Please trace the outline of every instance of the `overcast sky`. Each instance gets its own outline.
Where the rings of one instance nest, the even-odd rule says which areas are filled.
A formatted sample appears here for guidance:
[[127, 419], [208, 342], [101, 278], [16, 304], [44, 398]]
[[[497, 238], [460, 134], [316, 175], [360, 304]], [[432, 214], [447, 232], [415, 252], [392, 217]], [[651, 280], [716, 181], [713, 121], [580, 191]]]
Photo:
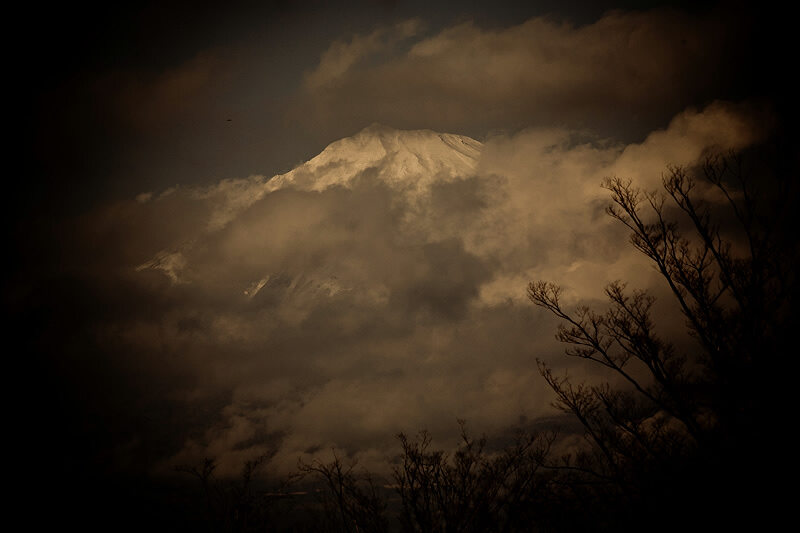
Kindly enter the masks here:
[[[656, 273], [628, 244], [625, 230], [603, 213], [610, 196], [599, 186], [605, 176], [618, 175], [646, 188], [657, 188], [668, 164], [692, 166], [713, 152], [750, 147], [779, 131], [784, 102], [775, 91], [776, 77], [758, 61], [772, 44], [765, 19], [739, 5], [658, 6], [655, 2], [612, 4], [548, 2], [488, 8], [481, 2], [425, 3], [285, 2], [278, 8], [242, 3], [223, 9], [202, 4], [190, 12], [155, 3], [102, 11], [105, 23], [64, 30], [57, 11], [42, 25], [51, 51], [35, 58], [42, 67], [23, 82], [30, 111], [24, 154], [32, 171], [17, 184], [9, 209], [18, 264], [12, 268], [4, 302], [32, 369], [31, 384], [44, 401], [36, 446], [70, 446], [76, 461], [101, 470], [168, 473], [174, 465], [214, 455], [228, 474], [268, 447], [279, 447], [272, 472], [288, 473], [300, 457], [307, 459], [337, 447], [376, 471], [397, 452], [396, 433], [430, 429], [444, 446], [454, 443], [461, 417], [477, 432], [499, 434], [514, 426], [554, 417], [549, 390], [536, 369], [536, 357], [580, 377], [594, 371], [573, 363], [554, 339], [557, 322], [527, 301], [525, 284], [538, 278], [565, 285], [568, 303], [602, 305], [603, 285], [618, 278], [662, 296], [663, 334], [678, 335], [683, 321], [670, 306]], [[269, 178], [295, 169], [337, 140], [354, 136], [375, 122], [399, 130], [423, 130], [471, 137], [470, 169], [427, 176], [408, 170], [413, 187], [390, 183], [398, 162], [379, 158], [357, 171], [340, 161], [333, 166], [352, 182], [315, 187], [334, 167], [302, 167], [302, 181], [269, 184]], [[341, 145], [355, 151], [357, 139]]]

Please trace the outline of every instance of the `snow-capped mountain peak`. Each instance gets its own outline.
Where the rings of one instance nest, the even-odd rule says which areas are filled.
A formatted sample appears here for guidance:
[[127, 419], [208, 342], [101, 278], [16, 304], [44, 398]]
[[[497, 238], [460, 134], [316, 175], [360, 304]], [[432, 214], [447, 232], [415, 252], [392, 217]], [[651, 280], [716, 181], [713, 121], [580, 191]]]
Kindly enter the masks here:
[[323, 190], [334, 185], [347, 186], [366, 169], [375, 168], [379, 179], [391, 186], [420, 190], [437, 180], [449, 180], [459, 177], [465, 177], [474, 174], [482, 147], [481, 143], [465, 136], [438, 133], [430, 130], [398, 130], [375, 123], [352, 136], [332, 143], [321, 153], [306, 163], [285, 174], [274, 177], [266, 186], [269, 191], [290, 187], [305, 190]]
[[[354, 135], [332, 143], [317, 156], [287, 173], [268, 179], [263, 176], [252, 176], [245, 179], [225, 180], [214, 186], [191, 191], [192, 199], [209, 203], [211, 208], [206, 230], [213, 233], [224, 228], [241, 213], [271, 192], [288, 188], [303, 191], [322, 191], [335, 186], [351, 188], [359, 177], [370, 171], [369, 177], [386, 185], [396, 193], [396, 199], [407, 203], [410, 208], [406, 214], [409, 223], [416, 218], [424, 217], [424, 201], [434, 183], [449, 182], [474, 176], [482, 148], [482, 143], [465, 136], [440, 133], [429, 130], [399, 130], [375, 123]], [[192, 242], [187, 242], [173, 250], [163, 250], [136, 268], [140, 271], [147, 269], [163, 270], [175, 284], [185, 281], [186, 254], [193, 246]], [[267, 281], [259, 280], [244, 290], [249, 298], [259, 292]]]

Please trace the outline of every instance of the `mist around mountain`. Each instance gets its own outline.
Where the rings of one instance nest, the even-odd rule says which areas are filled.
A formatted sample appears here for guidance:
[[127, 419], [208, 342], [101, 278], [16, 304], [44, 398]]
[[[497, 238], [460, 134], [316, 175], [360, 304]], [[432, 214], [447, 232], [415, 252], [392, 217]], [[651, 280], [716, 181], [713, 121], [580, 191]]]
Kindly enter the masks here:
[[[17, 297], [26, 302], [24, 319], [32, 354], [52, 366], [43, 374], [47, 395], [58, 398], [52, 431], [66, 447], [65, 476], [91, 488], [87, 497], [129, 513], [125, 501], [152, 502], [152, 517], [167, 516], [177, 525], [196, 520], [198, 486], [174, 469], [215, 458], [215, 478], [226, 488], [253, 457], [275, 453], [259, 470], [259, 482], [274, 491], [304, 463], [327, 462], [338, 456], [390, 487], [400, 451], [397, 435], [431, 429], [431, 450], [454, 450], [460, 438], [457, 420], [464, 419], [475, 436], [485, 433], [497, 453], [516, 430], [560, 428], [559, 454], [579, 450], [582, 430], [551, 407], [554, 395], [536, 367], [536, 358], [545, 359], [553, 370], [589, 382], [609, 377], [593, 367], [567, 357], [554, 337], [558, 320], [529, 302], [524, 288], [531, 279], [546, 279], [563, 286], [565, 306], [603, 305], [603, 285], [619, 278], [655, 295], [659, 332], [690, 354], [696, 347], [657, 272], [629, 244], [626, 230], [605, 215], [609, 195], [599, 186], [605, 176], [622, 176], [649, 190], [659, 186], [666, 165], [697, 165], [710, 153], [747, 148], [767, 138], [772, 120], [769, 110], [746, 104], [715, 102], [701, 109], [689, 108], [640, 143], [624, 144], [566, 128], [530, 128], [513, 135], [497, 134], [482, 140], [427, 130], [406, 131], [375, 124], [330, 145], [317, 156], [282, 175], [225, 179], [212, 186], [176, 186], [105, 205], [64, 221], [42, 263], [17, 276]], [[724, 199], [707, 190], [698, 191], [712, 206]]]
[[[626, 234], [603, 214], [607, 199], [599, 184], [606, 175], [628, 176], [646, 187], [656, 186], [667, 163], [695, 162], [709, 150], [742, 147], [757, 140], [764, 119], [745, 108], [718, 102], [702, 110], [686, 110], [640, 144], [622, 145], [567, 130], [535, 129], [479, 142], [460, 136], [373, 126], [331, 145], [317, 157], [281, 176], [228, 179], [209, 187], [174, 187], [96, 209], [63, 226], [57, 271], [30, 288], [55, 309], [38, 323], [45, 349], [58, 349], [62, 385], [73, 391], [102, 390], [103, 403], [75, 395], [74, 427], [101, 429], [109, 446], [105, 460], [116, 467], [166, 473], [177, 463], [214, 455], [220, 462], [220, 474], [235, 474], [243, 461], [264, 447], [280, 446], [270, 466], [276, 475], [291, 472], [300, 456], [309, 459], [335, 446], [377, 472], [395, 447], [394, 434], [441, 427], [441, 443], [453, 442], [458, 417], [491, 434], [516, 423], [552, 416], [550, 391], [543, 385], [533, 362], [546, 354], [559, 366], [567, 363], [553, 336], [556, 321], [530, 307], [523, 290], [530, 279], [549, 279], [566, 285], [570, 303], [601, 300], [604, 280], [629, 279], [660, 292], [653, 273], [627, 244]], [[682, 329], [676, 311], [664, 308], [667, 328]], [[86, 313], [66, 312], [78, 291]], [[579, 376], [588, 371], [579, 366], [570, 370]]]

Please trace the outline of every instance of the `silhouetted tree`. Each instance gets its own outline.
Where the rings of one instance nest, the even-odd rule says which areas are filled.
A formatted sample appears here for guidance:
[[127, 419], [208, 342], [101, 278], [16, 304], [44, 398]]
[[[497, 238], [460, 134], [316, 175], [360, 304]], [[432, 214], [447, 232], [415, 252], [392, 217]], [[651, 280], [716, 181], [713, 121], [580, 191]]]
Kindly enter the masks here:
[[313, 476], [323, 481], [324, 489], [317, 493], [323, 508], [324, 522], [320, 529], [326, 531], [384, 533], [388, 530], [388, 520], [386, 514], [386, 502], [366, 470], [360, 473], [356, 471], [356, 460], [345, 466], [334, 449], [334, 460], [328, 464], [315, 459], [312, 463], [299, 462], [299, 478]]
[[485, 437], [476, 440], [468, 435], [464, 419], [459, 421], [461, 428], [461, 444], [453, 454], [428, 450], [432, 436], [426, 431], [421, 432], [414, 442], [402, 434], [398, 435], [403, 447], [402, 465], [395, 469], [395, 479], [402, 502], [401, 523], [405, 532], [472, 532], [529, 531], [535, 523], [531, 507], [537, 504], [546, 478], [536, 475], [553, 441], [552, 435], [519, 433], [514, 444], [497, 453], [487, 453], [486, 448], [487, 441]]
[[454, 453], [429, 450], [432, 439], [429, 432], [422, 430], [414, 441], [402, 434], [398, 435], [402, 448], [399, 465], [395, 467], [394, 490], [399, 497], [399, 514], [389, 513], [385, 493], [380, 491], [367, 471], [356, 472], [354, 461], [347, 466], [334, 451], [334, 460], [328, 463], [317, 460], [311, 463], [299, 463], [300, 477], [313, 476], [322, 481], [325, 488], [318, 492], [322, 506], [322, 521], [315, 530], [350, 532], [384, 532], [398, 528], [405, 533], [422, 532], [431, 533], [536, 531], [538, 512], [547, 498], [549, 475], [538, 473], [554, 439], [552, 434], [531, 434], [520, 432], [512, 445], [491, 453], [486, 450], [486, 438], [475, 440], [468, 435], [464, 421], [460, 419], [462, 443]]
[[205, 458], [200, 465], [178, 465], [176, 471], [190, 474], [196, 477], [202, 486], [205, 503], [206, 523], [210, 531], [234, 532], [261, 531], [268, 530], [270, 505], [277, 496], [263, 491], [257, 491], [253, 489], [254, 474], [259, 467], [267, 462], [275, 455], [276, 451], [271, 451], [244, 462], [239, 480], [224, 482], [212, 479], [212, 474], [219, 464], [213, 458]]
[[[754, 483], [765, 471], [754, 462], [769, 447], [765, 419], [775, 408], [774, 373], [779, 370], [794, 326], [794, 307], [797, 299], [798, 247], [792, 231], [784, 225], [794, 193], [792, 179], [779, 173], [757, 181], [747, 172], [740, 154], [709, 158], [699, 170], [671, 166], [663, 179], [663, 192], [646, 192], [619, 178], [607, 178], [602, 185], [611, 192], [613, 203], [606, 212], [631, 230], [630, 243], [651, 260], [669, 288], [686, 319], [686, 327], [699, 346], [697, 353], [679, 349], [657, 334], [652, 312], [653, 296], [617, 281], [605, 287], [611, 306], [603, 313], [581, 306], [573, 312], [563, 307], [561, 287], [542, 281], [532, 282], [527, 289], [531, 300], [563, 320], [556, 338], [570, 345], [567, 354], [603, 366], [628, 386], [576, 383], [567, 376], [558, 378], [544, 362], [537, 361], [540, 371], [557, 396], [556, 407], [574, 415], [583, 426], [589, 446], [582, 452], [564, 457], [557, 466], [565, 477], [564, 487], [585, 501], [598, 501], [607, 511], [596, 516], [593, 529], [620, 529], [647, 521], [665, 527], [690, 518], [696, 525], [699, 515], [718, 523], [726, 514], [736, 521], [761, 519], [764, 487]], [[711, 193], [724, 200], [731, 216], [709, 200]], [[685, 235], [679, 231], [679, 219], [687, 222], [692, 231]], [[698, 181], [691, 176], [694, 170], [705, 179]]]

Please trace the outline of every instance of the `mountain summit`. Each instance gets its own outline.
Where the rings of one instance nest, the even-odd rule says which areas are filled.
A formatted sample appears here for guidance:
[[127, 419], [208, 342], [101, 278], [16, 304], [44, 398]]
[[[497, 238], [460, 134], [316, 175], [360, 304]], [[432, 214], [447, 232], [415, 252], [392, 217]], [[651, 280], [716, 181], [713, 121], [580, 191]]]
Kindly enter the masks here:
[[430, 130], [397, 130], [390, 127], [375, 123], [352, 136], [332, 143], [320, 154], [304, 164], [283, 175], [276, 176], [267, 183], [267, 190], [271, 191], [287, 187], [320, 191], [335, 185], [347, 186], [360, 174], [369, 169], [374, 169], [379, 179], [394, 188], [423, 190], [434, 181], [445, 181], [474, 174], [482, 146], [480, 142], [465, 136], [438, 133]]

